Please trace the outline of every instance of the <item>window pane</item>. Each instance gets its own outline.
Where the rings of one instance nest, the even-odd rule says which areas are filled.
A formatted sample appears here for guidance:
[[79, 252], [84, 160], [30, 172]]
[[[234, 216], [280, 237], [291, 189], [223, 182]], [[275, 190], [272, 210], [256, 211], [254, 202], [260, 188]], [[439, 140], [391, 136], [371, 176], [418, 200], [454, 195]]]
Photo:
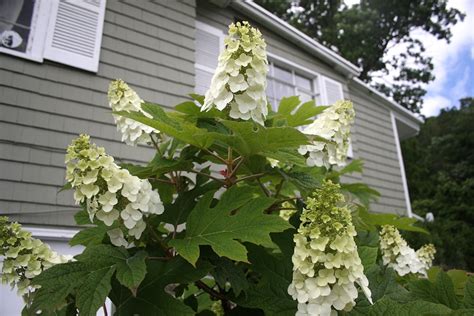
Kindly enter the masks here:
[[315, 99], [316, 99], [316, 105], [318, 106], [322, 105], [322, 102], [321, 95], [317, 95]]
[[292, 76], [291, 72], [274, 65], [274, 77], [278, 79], [289, 83], [292, 84]]
[[276, 111], [277, 107], [277, 103], [275, 99], [273, 98], [268, 98], [268, 102], [271, 104], [272, 108], [272, 109]]
[[291, 85], [289, 85], [278, 82], [275, 81], [275, 88], [276, 98], [278, 101], [284, 97], [286, 97], [294, 95], [294, 87]]
[[309, 101], [313, 99], [312, 95], [306, 93], [301, 91], [299, 91], [298, 94], [300, 96], [300, 100], [303, 102], [305, 102]]
[[270, 78], [267, 78], [267, 86], [266, 91], [267, 97], [271, 98], [275, 98], [273, 86], [274, 86], [274, 80]]
[[311, 84], [311, 80], [309, 79], [296, 74], [295, 76], [296, 81], [296, 85], [301, 88], [303, 88], [306, 90], [312, 91], [313, 90]]

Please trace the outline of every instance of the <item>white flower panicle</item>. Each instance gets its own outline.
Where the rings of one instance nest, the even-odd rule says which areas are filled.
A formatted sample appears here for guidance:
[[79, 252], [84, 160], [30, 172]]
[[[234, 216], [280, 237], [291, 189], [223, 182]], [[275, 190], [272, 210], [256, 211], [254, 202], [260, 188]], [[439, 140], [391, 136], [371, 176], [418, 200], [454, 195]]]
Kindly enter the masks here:
[[340, 206], [344, 201], [344, 197], [339, 192], [339, 185], [326, 181], [322, 188], [315, 191], [312, 197], [306, 200], [307, 205], [301, 216], [301, 223], [297, 233], [294, 237], [295, 247], [292, 259], [293, 265], [293, 280], [288, 289], [288, 293], [298, 302], [298, 310], [296, 315], [337, 315], [336, 310], [350, 311], [355, 304], [355, 300], [358, 296], [357, 283], [371, 303], [371, 292], [368, 286], [368, 280], [365, 275], [354, 238], [357, 234], [352, 222], [351, 214], [347, 207]]
[[383, 264], [392, 268], [396, 271], [398, 275], [403, 276], [410, 273], [417, 274], [417, 273], [424, 274], [424, 270], [425, 264], [420, 259], [414, 249], [411, 248], [403, 238], [398, 230], [394, 226], [388, 225], [384, 225], [380, 232], [380, 246], [382, 253]]
[[44, 270], [56, 264], [63, 263], [70, 261], [73, 257], [59, 255], [48, 246], [38, 239], [32, 238], [31, 233], [22, 229], [20, 224], [16, 223], [9, 223], [6, 217], [0, 217], [0, 256], [4, 256], [1, 277], [2, 283], [9, 284], [12, 288], [16, 286], [18, 295], [24, 295], [35, 290], [36, 286], [30, 284], [31, 279], [38, 275]]
[[112, 157], [106, 154], [103, 148], [90, 143], [90, 137], [86, 135], [81, 135], [68, 147], [65, 161], [67, 165], [66, 172], [66, 179], [75, 190], [74, 197], [76, 203], [84, 204], [91, 219], [96, 218], [112, 228], [108, 233], [112, 243], [117, 246], [129, 246], [122, 229], [126, 230], [128, 235], [138, 240], [146, 227], [144, 217], [153, 214], [163, 214], [164, 208], [158, 192], [153, 190], [148, 180], [131, 175], [129, 171], [118, 166]]
[[422, 264], [422, 268], [420, 270], [420, 274], [424, 275], [422, 276], [427, 276], [427, 272], [432, 266], [433, 262], [436, 252], [436, 250], [433, 244], [426, 244], [416, 251], [416, 254]]
[[229, 34], [224, 41], [226, 46], [224, 51], [219, 56], [218, 65], [211, 81], [211, 85], [205, 96], [205, 100], [201, 110], [204, 111], [209, 110], [214, 107], [221, 111], [230, 107], [229, 115], [233, 118], [247, 120], [251, 119], [263, 125], [268, 112], [265, 90], [266, 88], [266, 77], [268, 70], [268, 64], [266, 52], [266, 44], [259, 30], [250, 26], [248, 22], [242, 22], [232, 23], [229, 27]]
[[308, 153], [307, 162], [308, 166], [324, 166], [328, 168], [332, 165], [342, 166], [346, 164], [347, 153], [349, 145], [350, 130], [354, 120], [355, 114], [351, 101], [338, 101], [333, 105], [326, 109], [316, 118], [314, 122], [307, 126], [302, 132], [308, 135], [313, 135], [321, 137], [327, 140], [328, 142], [316, 139], [312, 140], [310, 145], [301, 146], [299, 149], [300, 154], [305, 155]]
[[[109, 104], [113, 111], [140, 112], [147, 116], [151, 116], [147, 113], [141, 110], [141, 106], [142, 100], [135, 91], [130, 88], [127, 83], [120, 79], [118, 79], [111, 82], [109, 86], [108, 95]], [[117, 130], [121, 132], [122, 136], [122, 141], [129, 145], [145, 144], [150, 142], [150, 133], [157, 131], [151, 127], [131, 119], [119, 115], [113, 114], [114, 119], [117, 126]]]

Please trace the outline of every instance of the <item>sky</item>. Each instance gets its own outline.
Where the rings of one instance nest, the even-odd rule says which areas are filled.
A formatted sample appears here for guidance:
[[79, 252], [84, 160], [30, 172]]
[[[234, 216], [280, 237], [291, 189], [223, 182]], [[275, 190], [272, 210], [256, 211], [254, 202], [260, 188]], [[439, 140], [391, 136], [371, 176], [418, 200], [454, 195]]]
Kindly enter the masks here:
[[[467, 15], [464, 20], [451, 27], [452, 37], [449, 44], [444, 40], [438, 40], [433, 36], [423, 31], [415, 31], [411, 35], [421, 40], [426, 48], [426, 54], [433, 58], [435, 80], [429, 83], [425, 88], [428, 91], [424, 98], [424, 103], [421, 113], [427, 117], [438, 115], [440, 110], [443, 108], [460, 105], [458, 99], [468, 96], [474, 96], [474, 0], [448, 0], [448, 6], [456, 8]], [[395, 46], [388, 52], [387, 57], [397, 54], [405, 49], [401, 46]], [[361, 2], [359, 0], [345, 0], [346, 5], [350, 5]], [[385, 78], [386, 81], [390, 81], [390, 78]]]

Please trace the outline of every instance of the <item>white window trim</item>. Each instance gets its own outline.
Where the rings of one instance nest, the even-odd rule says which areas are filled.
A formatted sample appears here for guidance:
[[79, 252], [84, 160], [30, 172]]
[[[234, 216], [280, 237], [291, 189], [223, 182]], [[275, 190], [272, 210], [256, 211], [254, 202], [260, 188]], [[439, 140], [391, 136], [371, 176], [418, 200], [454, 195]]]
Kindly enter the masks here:
[[23, 226], [24, 229], [32, 233], [33, 237], [41, 239], [44, 238], [49, 240], [68, 241], [79, 231], [78, 229], [58, 228], [53, 228], [33, 226]]
[[400, 142], [399, 139], [398, 130], [396, 122], [397, 119], [393, 111], [390, 111], [391, 121], [392, 125], [392, 129], [394, 134], [395, 141], [397, 154], [399, 162], [399, 164], [404, 192], [404, 194], [406, 202], [407, 214], [409, 218], [413, 217], [413, 216], [410, 199], [407, 182], [404, 164], [403, 159]]
[[[31, 232], [33, 237], [40, 239], [48, 243], [48, 241], [62, 241], [67, 242], [72, 239], [75, 234], [79, 232], [79, 229], [67, 228], [60, 228], [44, 227], [27, 225], [23, 225], [22, 228], [27, 231]], [[112, 303], [108, 297], [105, 304], [109, 313], [113, 313], [114, 307]], [[102, 308], [97, 311], [98, 316], [104, 314]], [[3, 257], [0, 257], [0, 268], [3, 261]]]

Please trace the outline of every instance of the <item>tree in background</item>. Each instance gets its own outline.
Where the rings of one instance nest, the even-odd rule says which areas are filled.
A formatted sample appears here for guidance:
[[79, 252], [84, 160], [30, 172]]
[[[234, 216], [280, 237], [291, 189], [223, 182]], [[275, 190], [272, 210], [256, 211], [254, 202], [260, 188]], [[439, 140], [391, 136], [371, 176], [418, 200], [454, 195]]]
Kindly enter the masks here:
[[[413, 1], [409, 0], [361, 0], [359, 4], [348, 7], [340, 0], [256, 0], [257, 3], [323, 44], [338, 52], [345, 58], [361, 68], [361, 79], [372, 84], [377, 89], [411, 111], [419, 113], [423, 103], [422, 97], [426, 94], [425, 85], [434, 80], [432, 59], [426, 51], [423, 43], [410, 35], [415, 30], [424, 30], [439, 39], [449, 41], [452, 35], [450, 27], [465, 17], [459, 10], [447, 7], [446, 1], [434, 0]], [[393, 46], [402, 44], [406, 47], [406, 51], [387, 60], [387, 53]], [[390, 73], [393, 77], [392, 83], [383, 80]]]
[[431, 235], [417, 236], [413, 235], [409, 236], [411, 242], [419, 245], [428, 241], [434, 243], [438, 251], [437, 260], [442, 266], [461, 268], [474, 271], [474, 247], [472, 247], [474, 218], [474, 99], [471, 97], [460, 100], [460, 108], [453, 108], [442, 110], [439, 116], [427, 119], [418, 136], [404, 141], [402, 145], [403, 155], [407, 173], [407, 178], [414, 212], [423, 216], [429, 212], [433, 213], [435, 220], [431, 223], [426, 223], [427, 228], [431, 231]]

